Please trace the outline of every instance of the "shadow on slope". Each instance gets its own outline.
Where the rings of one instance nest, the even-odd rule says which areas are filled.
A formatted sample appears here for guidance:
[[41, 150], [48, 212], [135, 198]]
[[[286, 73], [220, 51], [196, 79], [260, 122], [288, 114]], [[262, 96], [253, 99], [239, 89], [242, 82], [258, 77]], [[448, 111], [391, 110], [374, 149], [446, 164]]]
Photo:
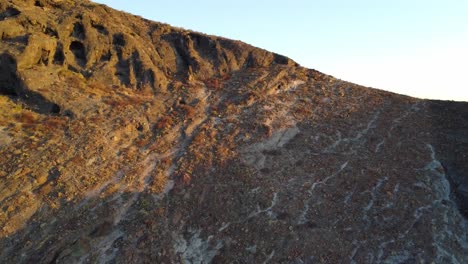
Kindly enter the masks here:
[[[42, 205], [21, 230], [0, 240], [2, 259], [18, 263], [97, 262], [142, 262], [146, 261], [167, 262], [229, 262], [235, 259], [248, 263], [256, 263], [264, 261], [303, 263], [324, 262], [334, 263], [346, 259], [360, 263], [392, 261], [462, 261], [466, 258], [460, 237], [466, 236], [466, 229], [460, 228], [460, 220], [447, 197], [442, 171], [436, 166], [439, 159], [448, 172], [456, 197], [460, 185], [451, 174], [467, 172], [462, 154], [468, 147], [462, 142], [466, 135], [466, 103], [446, 108], [443, 103], [423, 101], [358, 89], [347, 89], [350, 84], [336, 83], [337, 93], [346, 91], [354, 97], [321, 98], [318, 103], [306, 103], [293, 111], [294, 104], [285, 107], [286, 112], [279, 111], [284, 102], [275, 97], [273, 111], [264, 116], [280, 124], [313, 108], [311, 117], [296, 120], [292, 137], [282, 139], [291, 126], [271, 131], [266, 128], [260, 109], [269, 109], [266, 103], [256, 111], [239, 117], [244, 122], [238, 126], [242, 140], [232, 149], [237, 154], [221, 163], [217, 159], [221, 153], [209, 141], [222, 146], [233, 131], [228, 121], [219, 115], [208, 130], [198, 130], [207, 141], [197, 145], [192, 140], [180, 154], [172, 157], [172, 162], [181, 168], [168, 172], [176, 186], [163, 195], [149, 191], [125, 191], [105, 196], [106, 185], [94, 195], [68, 202], [62, 199], [58, 208]], [[126, 189], [125, 177], [140, 177], [116, 174], [116, 184]], [[164, 165], [164, 160], [153, 159], [154, 169]], [[309, 87], [308, 91], [315, 94], [318, 90]], [[279, 136], [278, 142], [269, 142]]]
[[60, 106], [50, 101], [38, 93], [28, 89], [18, 74], [16, 61], [14, 57], [7, 53], [2, 53], [0, 56], [0, 95], [7, 95], [12, 99], [20, 102], [26, 105], [31, 110], [41, 114], [50, 114], [55, 115], [59, 114], [61, 110]]
[[435, 148], [440, 149], [442, 153], [436, 157], [440, 159], [443, 170], [450, 184], [451, 193], [451, 197], [457, 204], [462, 215], [468, 220], [468, 129], [468, 103], [462, 102], [434, 101], [429, 101], [429, 107], [433, 118], [432, 125], [433, 125], [431, 133], [437, 135], [435, 144]]

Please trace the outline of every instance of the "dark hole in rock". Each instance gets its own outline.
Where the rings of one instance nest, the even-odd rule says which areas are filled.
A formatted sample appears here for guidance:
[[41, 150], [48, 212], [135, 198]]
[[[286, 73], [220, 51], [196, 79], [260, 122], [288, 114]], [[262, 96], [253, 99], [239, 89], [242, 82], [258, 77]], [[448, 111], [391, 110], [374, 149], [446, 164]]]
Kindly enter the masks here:
[[58, 114], [59, 114], [61, 110], [60, 108], [61, 107], [56, 104], [54, 104], [51, 108], [51, 113]]
[[286, 57], [282, 55], [276, 54], [274, 54], [274, 62], [278, 64], [287, 65], [289, 61], [290, 60]]
[[85, 66], [86, 64], [86, 54], [84, 44], [78, 41], [72, 41], [69, 48], [71, 50], [74, 55], [77, 63], [81, 66]]
[[250, 52], [245, 62], [244, 67], [245, 68], [251, 68], [256, 66], [255, 59], [254, 60], [254, 55]]
[[77, 22], [74, 25], [74, 27], [71, 36], [72, 36], [79, 39], [83, 40], [85, 37], [85, 31], [84, 27], [81, 23]]
[[2, 54], [0, 57], [0, 94], [10, 96], [17, 96], [17, 90], [21, 85], [21, 81], [16, 74], [16, 62], [12, 56], [8, 54]]
[[60, 42], [57, 46], [54, 56], [53, 60], [53, 64], [59, 65], [63, 65], [65, 59], [63, 51], [63, 47], [61, 43]]
[[201, 36], [199, 34], [193, 33], [191, 34], [190, 35], [191, 39], [192, 37], [192, 42], [197, 46], [199, 46], [201, 41], [200, 42], [200, 38]]
[[65, 110], [63, 113], [63, 115], [69, 117], [70, 119], [74, 119], [75, 118], [75, 114], [70, 110]]
[[80, 71], [76, 68], [70, 65], [68, 65], [67, 69], [71, 71], [76, 73], [80, 73]]
[[108, 31], [103, 25], [96, 24], [92, 24], [93, 29], [94, 28], [100, 33], [104, 35], [108, 35], [109, 32]]
[[28, 35], [24, 35], [20, 36], [12, 37], [6, 34], [2, 34], [1, 37], [2, 40], [5, 40], [12, 43], [20, 43], [27, 44], [28, 42], [29, 37]]
[[34, 4], [35, 6], [39, 7], [43, 7], [43, 4], [38, 0], [36, 0]]
[[143, 66], [141, 61], [140, 56], [138, 51], [134, 51], [132, 54], [130, 62], [132, 63], [134, 76], [135, 76], [138, 83], [137, 87], [140, 88], [142, 87], [142, 83], [144, 80], [145, 74], [146, 74], [143, 70]]
[[182, 105], [186, 105], [187, 104], [185, 100], [181, 99], [181, 101], [180, 99], [178, 103]]
[[39, 93], [29, 90], [27, 86], [22, 81], [17, 72], [17, 64], [14, 57], [7, 53], [0, 54], [0, 83], [2, 84], [0, 87], [0, 94], [9, 96], [21, 103], [31, 110], [41, 114], [55, 114], [60, 111], [60, 107], [56, 104], [52, 102]]
[[61, 108], [60, 107], [60, 106], [54, 103], [53, 103], [42, 97], [42, 95], [38, 94], [34, 96], [35, 97], [30, 96], [34, 99], [36, 96], [35, 101], [31, 102], [35, 105], [33, 107], [37, 108], [32, 110], [34, 110], [40, 113], [47, 114], [54, 114], [54, 115], [59, 113]]
[[126, 45], [126, 41], [125, 40], [124, 35], [119, 33], [120, 34], [114, 34], [113, 37], [113, 44], [119, 46], [124, 46]]
[[50, 27], [46, 27], [46, 30], [45, 28], [44, 33], [53, 37], [57, 38], [59, 37], [57, 31], [53, 29]]
[[131, 84], [130, 79], [130, 66], [128, 60], [121, 60], [115, 65], [116, 69], [115, 76], [118, 77], [122, 85], [123, 85], [127, 86]]
[[8, 7], [5, 11], [0, 14], [0, 21], [5, 20], [7, 18], [16, 16], [20, 14], [21, 12], [17, 9], [12, 7]]
[[111, 53], [112, 52], [108, 51], [102, 55], [100, 59], [100, 61], [109, 61], [111, 58]]
[[61, 174], [59, 170], [55, 167], [54, 167], [50, 169], [48, 173], [48, 181], [53, 181], [59, 178]]
[[136, 128], [138, 131], [142, 132], [144, 130], [144, 126], [142, 124], [138, 124]]
[[121, 55], [123, 55], [123, 51], [122, 47], [118, 46], [115, 46], [115, 50], [117, 54], [117, 58], [118, 56], [119, 60], [123, 60], [123, 56]]
[[150, 69], [147, 70], [143, 72], [144, 73], [140, 75], [141, 77], [139, 78], [140, 84], [139, 82], [140, 86], [139, 88], [141, 89], [143, 88], [154, 87], [155, 77], [155, 76], [154, 72]]

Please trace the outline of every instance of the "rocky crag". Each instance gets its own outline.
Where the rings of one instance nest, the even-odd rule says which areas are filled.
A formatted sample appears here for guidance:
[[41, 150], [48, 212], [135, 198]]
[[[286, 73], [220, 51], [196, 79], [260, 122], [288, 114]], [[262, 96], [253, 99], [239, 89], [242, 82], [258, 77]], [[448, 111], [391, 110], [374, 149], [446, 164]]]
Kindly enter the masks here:
[[468, 103], [423, 100], [359, 86], [301, 66], [287, 58], [240, 42], [171, 27], [86, 1], [52, 0], [0, 0], [0, 263], [11, 263], [468, 263], [467, 221], [468, 211]]

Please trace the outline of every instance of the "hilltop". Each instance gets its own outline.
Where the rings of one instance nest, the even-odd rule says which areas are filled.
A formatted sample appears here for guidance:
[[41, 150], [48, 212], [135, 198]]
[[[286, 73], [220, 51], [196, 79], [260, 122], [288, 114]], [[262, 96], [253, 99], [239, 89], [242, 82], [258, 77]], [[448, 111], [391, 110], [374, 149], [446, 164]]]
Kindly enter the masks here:
[[423, 100], [357, 85], [299, 65], [288, 58], [241, 42], [173, 27], [82, 0], [0, 0], [0, 246], [0, 261], [6, 263], [281, 263], [465, 263], [468, 259], [467, 221], [468, 210], [468, 103]]

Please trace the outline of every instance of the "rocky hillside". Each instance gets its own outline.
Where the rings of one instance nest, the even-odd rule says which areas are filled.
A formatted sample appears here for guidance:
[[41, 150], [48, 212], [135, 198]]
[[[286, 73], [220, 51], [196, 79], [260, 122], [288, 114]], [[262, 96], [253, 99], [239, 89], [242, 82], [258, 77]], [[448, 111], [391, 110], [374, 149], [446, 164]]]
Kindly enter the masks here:
[[0, 262], [5, 263], [468, 263], [468, 103], [421, 100], [356, 85], [313, 70], [303, 68], [288, 58], [240, 42], [171, 27], [83, 0], [0, 0], [0, 241]]

